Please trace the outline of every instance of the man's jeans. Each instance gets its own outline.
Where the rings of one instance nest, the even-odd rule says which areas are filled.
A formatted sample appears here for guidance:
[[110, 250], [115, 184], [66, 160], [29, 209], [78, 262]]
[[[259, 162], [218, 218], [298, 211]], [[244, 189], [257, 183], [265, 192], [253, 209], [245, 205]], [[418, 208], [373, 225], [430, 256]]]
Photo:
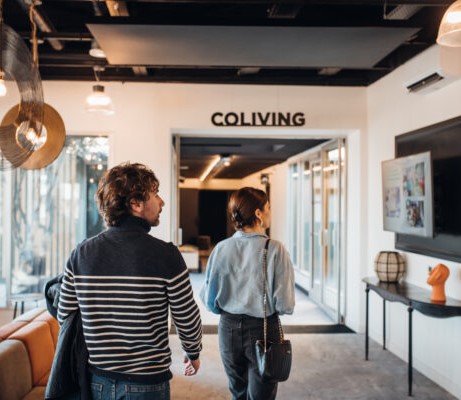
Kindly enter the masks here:
[[91, 383], [92, 396], [93, 400], [170, 400], [170, 386], [169, 381], [156, 384], [148, 384], [134, 383], [129, 381], [117, 380], [92, 374]]
[[[263, 339], [263, 319], [242, 315], [235, 315], [223, 312], [222, 311], [219, 324], [219, 342], [221, 357], [225, 370], [229, 380], [229, 388], [232, 394], [233, 400], [271, 400], [275, 399], [277, 391], [277, 383], [263, 381], [259, 374], [257, 366], [255, 347], [256, 339]], [[269, 341], [279, 341], [280, 337], [277, 316], [275, 315], [268, 318], [267, 336]]]

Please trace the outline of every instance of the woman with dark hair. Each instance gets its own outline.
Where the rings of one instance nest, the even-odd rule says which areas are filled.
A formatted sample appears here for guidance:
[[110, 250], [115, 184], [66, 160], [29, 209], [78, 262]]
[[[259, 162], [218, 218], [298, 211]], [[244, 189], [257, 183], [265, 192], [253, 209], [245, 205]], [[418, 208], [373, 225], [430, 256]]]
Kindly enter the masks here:
[[[218, 243], [211, 253], [207, 266], [205, 283], [201, 291], [201, 299], [209, 310], [220, 315], [219, 330], [219, 344], [222, 361], [229, 380], [229, 387], [234, 400], [252, 399], [257, 400], [266, 400], [275, 399], [277, 391], [277, 383], [264, 381], [259, 375], [256, 361], [255, 348], [255, 341], [263, 337], [263, 286], [264, 282], [263, 259], [263, 251], [267, 240], [266, 229], [270, 227], [271, 218], [270, 207], [266, 193], [252, 187], [245, 187], [232, 194], [228, 206], [228, 211], [237, 231], [233, 236]], [[278, 325], [278, 315], [292, 314], [294, 306], [294, 272], [288, 252], [278, 240], [270, 240], [267, 255], [267, 309], [268, 321], [267, 336], [269, 341], [278, 341], [280, 337]]]

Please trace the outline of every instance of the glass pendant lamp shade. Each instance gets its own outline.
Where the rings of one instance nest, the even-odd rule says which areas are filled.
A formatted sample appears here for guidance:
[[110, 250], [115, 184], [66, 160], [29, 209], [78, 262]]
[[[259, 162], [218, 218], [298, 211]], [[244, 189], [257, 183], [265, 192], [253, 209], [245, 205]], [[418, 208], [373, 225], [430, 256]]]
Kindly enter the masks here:
[[86, 99], [86, 110], [90, 112], [99, 112], [108, 115], [114, 114], [114, 108], [111, 99], [108, 95], [104, 93], [104, 86], [100, 85], [93, 85], [93, 91]]
[[461, 47], [461, 0], [457, 0], [448, 8], [443, 17], [440, 25], [437, 40], [437, 42], [439, 45], [451, 47]]

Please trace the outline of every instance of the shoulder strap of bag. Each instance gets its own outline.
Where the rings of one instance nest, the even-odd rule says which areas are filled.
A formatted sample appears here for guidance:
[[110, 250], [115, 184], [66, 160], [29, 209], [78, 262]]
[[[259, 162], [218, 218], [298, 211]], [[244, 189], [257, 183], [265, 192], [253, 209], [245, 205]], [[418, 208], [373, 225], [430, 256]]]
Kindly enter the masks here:
[[[263, 259], [264, 281], [263, 286], [264, 290], [263, 294], [264, 316], [264, 352], [266, 352], [267, 346], [267, 255], [269, 243], [270, 239], [267, 239], [265, 245], [263, 252]], [[277, 316], [279, 328], [280, 336], [280, 341], [283, 342], [284, 338], [283, 330], [281, 324], [280, 318]]]

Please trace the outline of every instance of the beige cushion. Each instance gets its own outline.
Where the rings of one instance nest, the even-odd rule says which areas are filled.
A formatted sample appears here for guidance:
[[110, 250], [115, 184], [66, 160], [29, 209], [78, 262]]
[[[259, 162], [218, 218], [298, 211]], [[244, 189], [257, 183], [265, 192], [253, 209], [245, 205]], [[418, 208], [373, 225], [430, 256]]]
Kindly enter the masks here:
[[32, 382], [31, 365], [29, 359], [28, 353], [24, 344], [18, 340], [8, 339], [0, 342], [0, 399], [11, 400], [22, 400], [32, 388]]

